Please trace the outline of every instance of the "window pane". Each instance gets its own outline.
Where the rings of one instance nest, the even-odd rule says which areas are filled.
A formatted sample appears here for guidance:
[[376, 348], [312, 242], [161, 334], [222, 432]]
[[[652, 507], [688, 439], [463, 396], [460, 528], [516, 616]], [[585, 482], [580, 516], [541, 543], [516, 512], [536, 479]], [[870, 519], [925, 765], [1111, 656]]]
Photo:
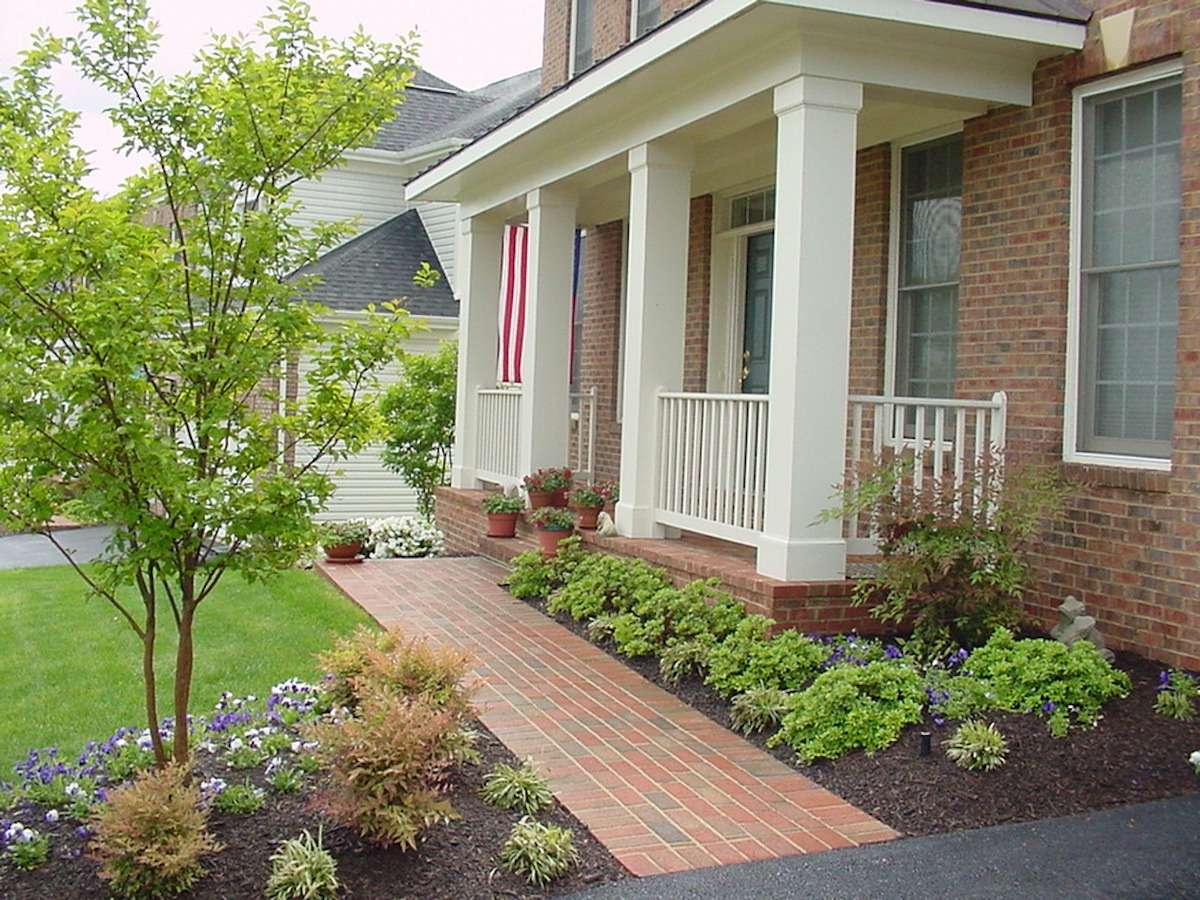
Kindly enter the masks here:
[[661, 0], [636, 0], [636, 29], [635, 36], [640, 36], [659, 24], [661, 11]]
[[591, 67], [593, 59], [593, 12], [594, 0], [575, 0], [574, 53], [574, 74], [579, 74]]

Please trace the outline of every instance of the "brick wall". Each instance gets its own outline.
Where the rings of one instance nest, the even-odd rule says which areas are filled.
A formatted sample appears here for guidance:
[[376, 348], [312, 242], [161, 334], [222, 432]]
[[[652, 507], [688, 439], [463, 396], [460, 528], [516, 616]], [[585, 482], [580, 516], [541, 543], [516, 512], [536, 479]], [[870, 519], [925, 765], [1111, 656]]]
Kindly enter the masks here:
[[853, 265], [851, 324], [850, 393], [855, 394], [879, 394], [883, 389], [889, 236], [891, 161], [890, 145], [884, 144], [859, 151], [856, 164], [855, 250]]
[[708, 340], [709, 324], [713, 206], [713, 196], [706, 195], [692, 199], [690, 212], [684, 350], [683, 391], [704, 391], [707, 386]]
[[615, 479], [619, 476], [620, 458], [620, 426], [617, 420], [618, 401], [617, 397], [623, 260], [623, 222], [618, 220], [588, 229], [581, 279], [584, 302], [584, 319], [580, 344], [580, 377], [583, 388], [594, 385], [598, 388], [597, 407], [596, 468], [600, 478]]

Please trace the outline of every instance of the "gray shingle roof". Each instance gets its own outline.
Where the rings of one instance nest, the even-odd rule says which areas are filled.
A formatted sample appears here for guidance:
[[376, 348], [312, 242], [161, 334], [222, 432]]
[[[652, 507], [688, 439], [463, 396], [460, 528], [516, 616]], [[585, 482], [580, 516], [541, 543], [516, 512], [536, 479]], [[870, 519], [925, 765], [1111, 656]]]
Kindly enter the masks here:
[[416, 210], [409, 210], [367, 231], [326, 254], [315, 263], [302, 269], [298, 274], [320, 274], [324, 280], [308, 293], [308, 298], [338, 311], [359, 311], [369, 304], [404, 298], [403, 306], [416, 315], [457, 317], [458, 306], [444, 273], [432, 288], [414, 286], [412, 278], [422, 262], [428, 262], [441, 273], [441, 264]]
[[933, 2], [948, 3], [954, 5], [969, 6], [1061, 20], [1070, 22], [1085, 23], [1090, 19], [1092, 12], [1091, 8], [1080, 0], [933, 0]]

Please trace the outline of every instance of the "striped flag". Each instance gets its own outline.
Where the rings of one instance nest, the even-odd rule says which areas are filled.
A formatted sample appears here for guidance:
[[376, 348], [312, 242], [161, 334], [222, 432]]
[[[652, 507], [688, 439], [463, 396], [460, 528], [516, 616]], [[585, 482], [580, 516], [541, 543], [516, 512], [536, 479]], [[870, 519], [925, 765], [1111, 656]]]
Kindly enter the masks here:
[[[500, 300], [498, 315], [498, 334], [497, 377], [498, 383], [521, 383], [527, 294], [527, 271], [529, 244], [529, 230], [526, 224], [505, 225], [502, 241]], [[580, 281], [582, 250], [582, 230], [575, 230], [571, 306], [571, 326], [569, 334], [569, 361], [568, 378], [573, 370], [575, 358], [575, 319], [580, 313]]]

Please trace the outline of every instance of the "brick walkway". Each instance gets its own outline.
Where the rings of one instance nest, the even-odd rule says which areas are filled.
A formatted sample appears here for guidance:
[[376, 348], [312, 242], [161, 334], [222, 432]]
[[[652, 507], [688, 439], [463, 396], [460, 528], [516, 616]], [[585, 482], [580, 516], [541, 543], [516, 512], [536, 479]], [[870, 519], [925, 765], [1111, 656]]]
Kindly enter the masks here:
[[520, 757], [532, 757], [562, 803], [634, 874], [645, 875], [852, 846], [896, 837], [892, 830], [715, 723], [610, 656], [497, 587], [506, 570], [481, 558], [450, 558], [322, 567], [326, 576], [385, 625], [469, 649], [477, 657], [482, 686], [477, 698], [482, 721]]

